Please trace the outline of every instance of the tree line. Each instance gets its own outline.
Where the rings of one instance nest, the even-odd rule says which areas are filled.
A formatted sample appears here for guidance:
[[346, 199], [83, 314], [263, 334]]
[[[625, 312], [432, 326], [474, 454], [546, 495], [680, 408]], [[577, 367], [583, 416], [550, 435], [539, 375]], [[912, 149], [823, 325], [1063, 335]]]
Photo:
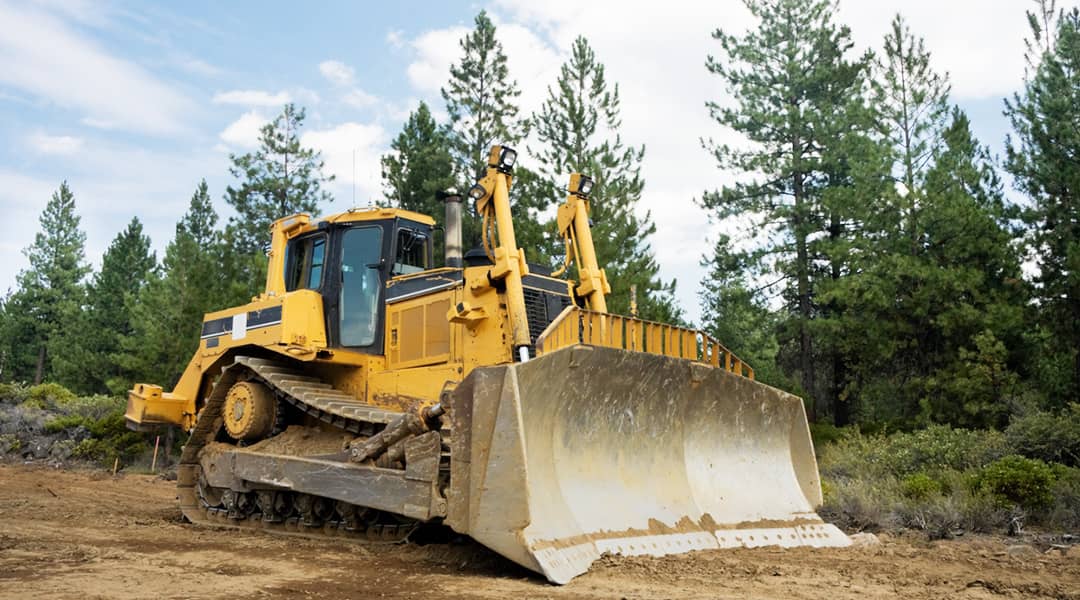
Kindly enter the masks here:
[[[707, 274], [699, 289], [704, 328], [753, 365], [760, 380], [803, 396], [812, 420], [905, 430], [930, 423], [1003, 428], [1014, 415], [1035, 409], [1058, 410], [1080, 399], [1080, 143], [1080, 12], [1057, 10], [1052, 0], [1034, 0], [1023, 87], [1002, 106], [1013, 127], [1001, 160], [974, 136], [966, 114], [950, 100], [950, 81], [900, 14], [877, 49], [856, 52], [849, 27], [836, 21], [837, 0], [744, 0], [758, 25], [747, 32], [714, 31], [716, 54], [706, 58], [704, 76], [717, 77], [728, 88], [726, 99], [702, 99], [717, 125], [746, 141], [736, 146], [702, 140], [719, 168], [739, 175], [732, 183], [694, 198], [728, 232], [702, 244]], [[41, 215], [39, 234], [25, 252], [30, 262], [0, 306], [0, 380], [57, 381], [81, 392], [122, 393], [134, 380], [174, 383], [196, 347], [202, 313], [247, 302], [263, 285], [269, 223], [286, 214], [324, 211], [331, 200], [320, 154], [300, 144], [305, 109], [289, 105], [262, 129], [257, 151], [229, 157], [233, 183], [223, 195], [236, 214], [220, 224], [207, 184], [201, 181], [160, 262], [137, 218], [106, 249], [99, 272], [90, 274], [72, 190], [62, 183]], [[422, 102], [408, 117], [381, 163], [386, 203], [444, 219], [435, 191], [467, 189], [484, 167], [490, 145], [502, 142], [522, 149], [511, 197], [518, 238], [530, 261], [558, 266], [565, 252], [552, 220], [571, 171], [590, 173], [598, 181], [592, 197], [595, 242], [613, 288], [609, 307], [627, 314], [634, 285], [643, 318], [682, 323], [684, 316], [673, 297], [675, 282], [661, 277], [649, 241], [656, 227], [639, 202], [647, 186], [640, 174], [645, 148], [621, 137], [619, 88], [585, 37], [577, 38], [539, 110], [525, 115], [494, 23], [480, 11], [442, 90], [446, 120]], [[480, 240], [480, 224], [466, 211], [465, 245]], [[1018, 202], [1007, 193], [1004, 174], [1011, 176]]]
[[[1056, 10], [1053, 0], [1037, 0], [1027, 15], [1030, 28], [1023, 88], [1002, 106], [1012, 126], [1003, 161], [997, 161], [973, 134], [968, 117], [950, 99], [949, 76], [937, 69], [922, 40], [898, 14], [878, 48], [856, 53], [849, 28], [836, 22], [834, 0], [755, 0], [745, 2], [760, 24], [745, 34], [716, 30], [717, 55], [708, 59], [707, 68], [725, 83], [733, 101], [708, 104], [714, 120], [750, 141], [747, 147], [704, 142], [721, 167], [744, 175], [735, 183], [703, 194], [699, 202], [718, 218], [742, 228], [715, 241], [701, 295], [706, 327], [756, 366], [763, 380], [804, 396], [813, 419], [899, 430], [935, 422], [964, 427], [1004, 427], [1012, 415], [1038, 409], [1059, 409], [1080, 399], [1080, 168], [1080, 12]], [[1022, 201], [1010, 201], [1000, 171], [1012, 176]]]

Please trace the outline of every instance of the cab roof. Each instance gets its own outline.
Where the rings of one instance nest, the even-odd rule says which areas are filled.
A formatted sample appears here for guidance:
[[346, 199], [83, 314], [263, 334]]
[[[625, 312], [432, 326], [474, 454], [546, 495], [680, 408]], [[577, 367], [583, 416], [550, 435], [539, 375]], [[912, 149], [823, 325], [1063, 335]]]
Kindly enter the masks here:
[[294, 214], [277, 220], [275, 226], [280, 227], [286, 232], [286, 236], [290, 238], [317, 228], [320, 223], [345, 223], [383, 220], [399, 218], [434, 227], [435, 221], [432, 217], [412, 211], [394, 208], [373, 207], [362, 209], [354, 208], [344, 212], [324, 216], [320, 218], [313, 218], [307, 213]]
[[401, 218], [431, 226], [435, 226], [435, 220], [427, 215], [409, 210], [394, 208], [373, 207], [364, 209], [353, 208], [341, 213], [323, 216], [319, 219], [313, 219], [313, 223], [320, 221], [335, 223], [340, 223]]

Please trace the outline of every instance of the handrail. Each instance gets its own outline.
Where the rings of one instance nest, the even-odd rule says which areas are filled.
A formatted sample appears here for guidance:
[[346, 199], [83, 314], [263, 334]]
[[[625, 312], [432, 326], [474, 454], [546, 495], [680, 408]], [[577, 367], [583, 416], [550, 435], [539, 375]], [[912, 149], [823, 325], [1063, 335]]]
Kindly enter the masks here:
[[539, 356], [567, 347], [580, 344], [621, 349], [690, 360], [710, 365], [753, 380], [754, 370], [720, 343], [701, 331], [629, 317], [592, 311], [569, 305], [554, 319], [537, 339], [535, 346]]

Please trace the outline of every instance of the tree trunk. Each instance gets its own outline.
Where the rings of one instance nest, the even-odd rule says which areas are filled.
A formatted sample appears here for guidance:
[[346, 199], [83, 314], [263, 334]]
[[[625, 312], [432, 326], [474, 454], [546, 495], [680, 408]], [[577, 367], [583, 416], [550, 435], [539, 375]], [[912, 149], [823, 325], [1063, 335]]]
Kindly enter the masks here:
[[849, 398], [841, 398], [843, 386], [843, 382], [846, 375], [846, 365], [838, 351], [833, 350], [833, 359], [833, 422], [836, 427], [843, 427], [851, 423], [851, 407]]
[[[833, 410], [833, 422], [835, 426], [842, 427], [850, 423], [851, 413], [851, 407], [848, 399], [841, 397], [846, 377], [846, 364], [834, 336], [830, 351], [832, 362], [831, 376], [832, 380], [830, 398]], [[834, 242], [840, 239], [844, 229], [841, 220], [834, 211], [830, 216], [830, 222], [829, 229], [830, 239]], [[842, 268], [839, 260], [833, 255], [830, 267], [830, 275], [834, 288], [842, 275]], [[829, 317], [834, 319], [842, 312], [835, 299], [828, 303]]]
[[[809, 275], [809, 260], [807, 244], [807, 236], [804, 211], [805, 207], [803, 184], [803, 174], [796, 169], [793, 188], [795, 208], [794, 213], [794, 230], [796, 249], [797, 293], [800, 347], [799, 361], [803, 388], [809, 402], [810, 413], [809, 417], [812, 422], [817, 420], [817, 408], [814, 396], [815, 380], [813, 367], [812, 342], [808, 325], [812, 314]], [[793, 146], [798, 147], [798, 139]]]
[[34, 380], [34, 385], [38, 385], [42, 382], [44, 373], [44, 368], [46, 356], [46, 348], [43, 343], [39, 348], [39, 350]]

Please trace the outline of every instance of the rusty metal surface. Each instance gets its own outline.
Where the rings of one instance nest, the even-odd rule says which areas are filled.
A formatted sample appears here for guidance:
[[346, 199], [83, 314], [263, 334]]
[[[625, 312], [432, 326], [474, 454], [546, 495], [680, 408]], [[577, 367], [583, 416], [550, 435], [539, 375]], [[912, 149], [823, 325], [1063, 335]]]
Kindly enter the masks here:
[[553, 582], [564, 583], [584, 571], [603, 552], [662, 555], [699, 549], [765, 545], [846, 545], [849, 541], [838, 529], [821, 521], [814, 511], [821, 501], [820, 481], [801, 399], [719, 368], [705, 368], [686, 360], [615, 349], [574, 346], [522, 364], [476, 370], [453, 394], [450, 411], [453, 427], [450, 502], [447, 523], [516, 562], [546, 575]]

